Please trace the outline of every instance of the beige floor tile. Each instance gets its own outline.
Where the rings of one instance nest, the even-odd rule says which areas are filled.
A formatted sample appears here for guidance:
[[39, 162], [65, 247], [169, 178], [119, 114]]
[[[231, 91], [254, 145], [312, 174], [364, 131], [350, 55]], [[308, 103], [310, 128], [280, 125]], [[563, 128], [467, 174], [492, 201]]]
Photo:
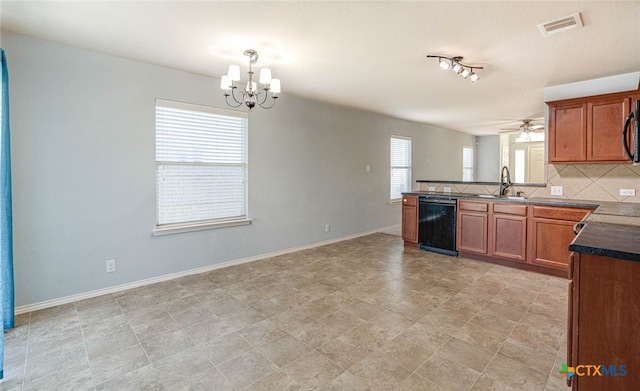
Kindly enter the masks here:
[[484, 372], [486, 376], [493, 380], [515, 389], [524, 391], [529, 390], [543, 390], [547, 380], [548, 374], [543, 374], [528, 367], [515, 360], [499, 354], [497, 354], [488, 365]]
[[331, 381], [341, 374], [344, 370], [332, 362], [319, 352], [313, 351], [284, 367], [284, 372], [295, 380], [300, 385], [303, 390], [310, 390], [323, 385]]
[[416, 370], [416, 374], [443, 388], [450, 391], [461, 390], [468, 390], [476, 381], [479, 377], [480, 373], [454, 361], [449, 360], [443, 356], [436, 353], [429, 358], [423, 365]]
[[423, 378], [416, 374], [412, 374], [395, 389], [395, 391], [448, 391], [448, 389], [443, 388]]
[[234, 358], [241, 354], [245, 353], [253, 348], [246, 340], [233, 331], [232, 333], [221, 335], [216, 338], [199, 345], [199, 349], [204, 353], [213, 364], [217, 365]]
[[563, 377], [556, 372], [566, 357], [567, 280], [486, 263], [403, 247], [401, 237], [383, 234], [374, 234], [338, 243], [132, 289], [19, 315], [16, 319], [16, 328], [5, 333], [5, 377], [0, 388], [9, 391], [45, 389], [104, 390], [239, 390], [245, 387], [249, 390], [438, 390], [566, 390]]
[[302, 390], [301, 386], [292, 378], [283, 371], [279, 370], [253, 384], [245, 389], [243, 390], [246, 391], [298, 391]]
[[420, 366], [432, 355], [433, 351], [430, 350], [402, 336], [398, 336], [385, 344], [380, 349], [380, 351], [385, 353], [387, 357], [388, 357], [409, 370], [414, 371]]
[[457, 338], [452, 338], [448, 343], [438, 350], [437, 354], [450, 360], [456, 362], [474, 370], [477, 372], [482, 372], [486, 366], [494, 356], [495, 352], [461, 340]]
[[195, 347], [194, 347], [166, 357], [152, 364], [158, 369], [158, 372], [161, 382], [165, 388], [170, 388], [176, 385], [182, 384], [189, 381], [204, 372], [209, 371], [213, 368], [213, 364]]
[[384, 352], [376, 351], [350, 368], [348, 372], [356, 377], [362, 382], [372, 389], [383, 391], [386, 390], [393, 390], [403, 382], [412, 372], [392, 360]]
[[258, 348], [260, 352], [279, 367], [281, 368], [289, 363], [310, 352], [312, 349], [289, 334], [285, 334], [284, 336], [273, 340], [262, 345]]

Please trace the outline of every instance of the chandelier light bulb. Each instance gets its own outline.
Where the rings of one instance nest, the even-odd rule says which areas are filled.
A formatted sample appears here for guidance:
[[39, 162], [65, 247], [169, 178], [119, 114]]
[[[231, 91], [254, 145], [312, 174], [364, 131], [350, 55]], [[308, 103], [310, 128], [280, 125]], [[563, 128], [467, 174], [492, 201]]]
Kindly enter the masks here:
[[228, 74], [227, 75], [231, 81], [239, 81], [240, 79], [240, 67], [237, 65], [230, 65], [228, 70]]
[[457, 74], [461, 73], [463, 69], [463, 66], [458, 63], [455, 63], [453, 66], [452, 70]]
[[281, 88], [280, 81], [279, 79], [271, 79], [270, 89], [273, 94], [276, 94], [281, 92]]
[[269, 68], [262, 68], [260, 71], [259, 83], [264, 84], [270, 84], [272, 80], [271, 71]]
[[470, 69], [464, 68], [461, 73], [460, 73], [462, 77], [466, 79], [470, 74], [472, 72], [469, 70]]
[[221, 79], [220, 88], [224, 90], [229, 90], [231, 87], [232, 83], [228, 76], [227, 75], [223, 75]]
[[448, 59], [442, 59], [441, 57], [439, 64], [440, 68], [444, 71], [448, 70], [449, 69], [451, 65]]
[[475, 82], [479, 80], [479, 76], [474, 72], [472, 72], [470, 76], [470, 78], [471, 82]]

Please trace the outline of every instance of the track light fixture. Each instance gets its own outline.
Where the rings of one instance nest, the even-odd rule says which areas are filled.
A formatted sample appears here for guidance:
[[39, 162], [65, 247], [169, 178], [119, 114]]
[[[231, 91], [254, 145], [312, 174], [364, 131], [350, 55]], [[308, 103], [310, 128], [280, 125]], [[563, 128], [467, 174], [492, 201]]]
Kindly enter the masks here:
[[473, 70], [483, 69], [483, 67], [473, 66], [467, 65], [462, 63], [463, 57], [461, 56], [455, 56], [451, 57], [434, 55], [427, 55], [427, 58], [438, 58], [440, 68], [444, 71], [447, 71], [450, 67], [456, 74], [460, 74], [464, 79], [468, 78], [471, 82], [475, 82], [479, 80], [479, 76]]

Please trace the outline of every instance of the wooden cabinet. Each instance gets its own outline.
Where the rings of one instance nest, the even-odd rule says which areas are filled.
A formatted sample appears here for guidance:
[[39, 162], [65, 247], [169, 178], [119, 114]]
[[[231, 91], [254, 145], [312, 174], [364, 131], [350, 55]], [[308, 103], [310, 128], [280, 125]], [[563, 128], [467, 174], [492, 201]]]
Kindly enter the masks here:
[[460, 200], [458, 204], [456, 242], [457, 251], [462, 251], [481, 254], [487, 254], [488, 246], [487, 236], [488, 230], [488, 203], [484, 202], [466, 201]]
[[[573, 391], [610, 391], [637, 390], [640, 383], [640, 330], [640, 308], [637, 304], [640, 293], [640, 262], [624, 260], [587, 254], [573, 253], [570, 274], [572, 278], [570, 286], [567, 358], [567, 366], [574, 367], [576, 373], [569, 381]], [[585, 376], [587, 369], [583, 365], [602, 365], [600, 372], [601, 376]]]
[[489, 254], [493, 256], [524, 262], [526, 261], [527, 225], [527, 205], [518, 204], [492, 203], [491, 214], [491, 224]]
[[550, 162], [561, 162], [586, 161], [586, 103], [580, 102], [575, 102], [552, 104], [549, 105], [549, 125], [548, 156]]
[[630, 112], [630, 108], [631, 98], [627, 96], [619, 96], [611, 98], [604, 98], [596, 99], [587, 103], [587, 161], [627, 161], [622, 144], [622, 127], [627, 116]]
[[531, 208], [529, 222], [529, 238], [528, 259], [533, 264], [568, 271], [568, 258], [570, 253], [567, 248], [575, 236], [573, 228], [575, 224], [581, 220], [588, 213], [592, 211], [591, 209], [575, 208], [569, 208], [550, 206], [541, 206], [533, 205]]
[[579, 163], [592, 162], [628, 162], [622, 146], [621, 132], [624, 122], [634, 100], [638, 99], [638, 92], [609, 94], [547, 103], [549, 107], [549, 124], [548, 155], [550, 163], [560, 163], [575, 162]]
[[419, 247], [418, 240], [418, 197], [416, 196], [403, 195], [402, 200], [403, 200], [402, 211], [402, 237], [406, 246], [415, 247]]

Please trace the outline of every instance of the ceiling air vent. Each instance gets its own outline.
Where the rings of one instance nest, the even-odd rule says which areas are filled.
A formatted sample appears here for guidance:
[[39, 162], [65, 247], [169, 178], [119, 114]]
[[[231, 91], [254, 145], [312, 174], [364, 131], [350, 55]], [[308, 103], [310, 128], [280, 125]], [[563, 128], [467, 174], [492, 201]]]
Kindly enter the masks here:
[[576, 13], [556, 20], [538, 24], [538, 28], [539, 28], [543, 36], [547, 36], [558, 33], [582, 27], [583, 25], [580, 13]]

